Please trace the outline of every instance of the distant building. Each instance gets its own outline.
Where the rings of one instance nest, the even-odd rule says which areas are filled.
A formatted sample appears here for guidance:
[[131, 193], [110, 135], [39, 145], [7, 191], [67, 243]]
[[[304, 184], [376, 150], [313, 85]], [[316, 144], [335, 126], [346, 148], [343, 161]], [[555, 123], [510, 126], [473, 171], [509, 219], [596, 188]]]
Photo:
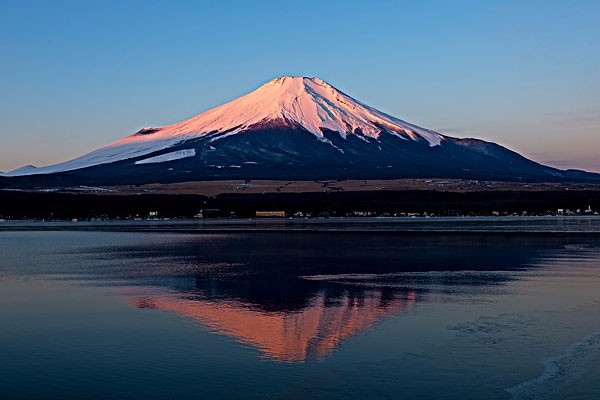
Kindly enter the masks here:
[[274, 217], [281, 218], [286, 216], [286, 215], [285, 211], [256, 211], [255, 217]]
[[367, 211], [362, 210], [358, 211], [354, 211], [353, 214], [355, 216], [365, 217], [374, 216], [376, 215], [376, 212], [372, 211]]

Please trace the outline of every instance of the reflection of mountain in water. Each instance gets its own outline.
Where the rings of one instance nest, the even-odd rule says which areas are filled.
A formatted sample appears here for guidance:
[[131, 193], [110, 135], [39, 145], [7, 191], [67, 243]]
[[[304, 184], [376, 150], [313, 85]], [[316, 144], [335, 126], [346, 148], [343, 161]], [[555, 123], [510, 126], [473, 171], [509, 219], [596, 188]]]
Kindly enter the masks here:
[[408, 292], [405, 296], [386, 299], [381, 291], [372, 290], [363, 293], [362, 297], [354, 297], [349, 293], [334, 300], [321, 294], [313, 298], [308, 306], [295, 312], [267, 311], [250, 308], [238, 302], [215, 301], [168, 296], [146, 296], [134, 297], [135, 305], [142, 308], [153, 308], [170, 311], [197, 320], [217, 333], [230, 336], [241, 342], [257, 347], [267, 357], [276, 361], [293, 362], [303, 361], [309, 358], [320, 358], [329, 354], [345, 339], [369, 329], [376, 323], [385, 317], [411, 308], [416, 300], [416, 292]]
[[495, 295], [509, 281], [517, 278], [516, 271], [536, 266], [545, 258], [563, 255], [574, 256], [579, 252], [568, 246], [582, 243], [582, 239], [553, 236], [452, 235], [444, 234], [425, 235], [361, 234], [279, 234], [245, 234], [178, 236], [147, 247], [101, 249], [97, 254], [119, 262], [104, 264], [105, 273], [125, 280], [125, 293], [137, 307], [167, 310], [196, 320], [218, 333], [256, 347], [267, 357], [278, 361], [295, 362], [328, 355], [344, 340], [367, 330], [388, 316], [399, 314], [411, 308], [418, 301], [443, 301], [444, 296], [463, 294]]

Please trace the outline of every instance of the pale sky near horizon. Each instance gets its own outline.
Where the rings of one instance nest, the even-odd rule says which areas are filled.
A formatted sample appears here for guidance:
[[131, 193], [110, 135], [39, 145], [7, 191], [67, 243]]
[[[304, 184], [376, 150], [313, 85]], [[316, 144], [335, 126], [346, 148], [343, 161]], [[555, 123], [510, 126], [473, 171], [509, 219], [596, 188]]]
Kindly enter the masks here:
[[474, 137], [497, 142], [537, 161], [561, 168], [578, 168], [600, 172], [600, 1], [271, 1], [51, 1], [3, 1], [0, 14], [0, 172], [31, 164], [42, 166], [73, 158], [147, 127], [178, 122], [247, 93], [267, 81], [283, 75], [317, 76], [361, 101], [409, 122], [456, 137]]

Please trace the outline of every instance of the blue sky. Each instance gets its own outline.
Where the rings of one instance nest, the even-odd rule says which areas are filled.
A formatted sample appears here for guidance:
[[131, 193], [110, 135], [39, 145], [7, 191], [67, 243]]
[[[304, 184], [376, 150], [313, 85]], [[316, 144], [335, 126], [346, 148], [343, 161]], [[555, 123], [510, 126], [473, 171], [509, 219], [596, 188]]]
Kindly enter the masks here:
[[63, 161], [133, 133], [143, 127], [179, 122], [252, 90], [271, 79], [283, 75], [319, 76], [348, 94], [383, 111], [422, 126], [457, 137], [477, 137], [503, 144], [536, 160], [563, 168], [600, 169], [600, 1], [263, 1], [2, 1], [0, 17], [0, 170], [9, 170], [26, 164], [45, 165]]

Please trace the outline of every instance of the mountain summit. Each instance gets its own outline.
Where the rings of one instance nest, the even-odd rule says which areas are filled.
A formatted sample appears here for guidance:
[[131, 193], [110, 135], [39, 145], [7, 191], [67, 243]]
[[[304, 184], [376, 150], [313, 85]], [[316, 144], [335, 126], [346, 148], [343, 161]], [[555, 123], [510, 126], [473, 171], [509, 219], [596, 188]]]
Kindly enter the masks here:
[[323, 133], [327, 130], [337, 132], [343, 135], [352, 134], [366, 138], [376, 139], [381, 133], [382, 129], [395, 133], [402, 137], [416, 139], [424, 139], [433, 145], [439, 144], [442, 136], [436, 133], [425, 130], [383, 113], [362, 103], [343, 93], [327, 83], [317, 78], [284, 76], [270, 81], [254, 91], [231, 102], [183, 122], [160, 130], [161, 135], [185, 135], [201, 133], [210, 133], [218, 138], [224, 133], [231, 135], [260, 124], [271, 123], [302, 127], [327, 143]]
[[37, 177], [34, 182], [43, 182], [45, 177], [53, 181], [87, 184], [130, 184], [218, 179], [379, 179], [413, 177], [434, 177], [521, 180], [597, 180], [599, 175], [576, 171], [563, 171], [533, 162], [499, 145], [475, 139], [457, 139], [422, 128], [389, 115], [358, 101], [318, 78], [284, 76], [270, 81], [248, 94], [182, 122], [167, 126], [146, 128], [130, 136], [70, 161], [40, 168], [30, 166], [6, 173], [5, 177]]

